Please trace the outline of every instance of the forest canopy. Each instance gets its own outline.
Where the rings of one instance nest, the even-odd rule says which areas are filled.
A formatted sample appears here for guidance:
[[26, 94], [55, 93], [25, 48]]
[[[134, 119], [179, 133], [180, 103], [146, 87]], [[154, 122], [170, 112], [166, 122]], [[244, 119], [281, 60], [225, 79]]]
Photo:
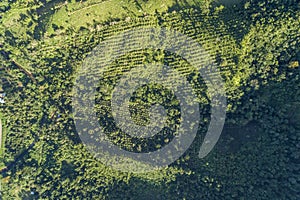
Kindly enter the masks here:
[[[0, 103], [0, 119], [2, 123], [0, 158], [1, 176], [0, 199], [268, 199], [299, 199], [300, 181], [300, 159], [299, 155], [300, 133], [300, 33], [300, 3], [295, 0], [244, 0], [240, 1], [220, 0], [190, 0], [182, 1], [168, 0], [164, 1], [154, 0], [70, 0], [66, 1], [58, 0], [1, 0], [0, 5], [0, 94], [5, 92], [4, 103]], [[186, 74], [186, 79], [195, 87], [195, 93], [199, 96], [200, 122], [196, 138], [186, 152], [172, 164], [159, 170], [145, 173], [121, 172], [103, 164], [95, 157], [83, 143], [76, 129], [72, 107], [74, 82], [77, 74], [83, 63], [97, 45], [118, 33], [138, 27], [162, 27], [180, 32], [198, 42], [214, 59], [224, 83], [227, 101], [225, 125], [220, 138], [213, 150], [204, 159], [199, 159], [198, 152], [209, 123], [211, 108], [207, 87], [198, 73], [192, 73], [191, 63], [179, 56], [161, 49], [144, 49], [130, 52], [120, 57], [110, 65], [110, 71], [100, 80], [95, 97], [95, 107], [99, 124], [109, 132], [108, 137], [116, 144], [129, 151], [138, 152], [154, 151], [168, 144], [176, 136], [170, 131], [147, 140], [127, 137], [115, 127], [110, 106], [111, 97], [109, 95], [122, 73], [147, 63], [160, 63], [171, 66], [179, 66], [176, 70]], [[148, 84], [136, 90], [130, 100], [131, 116], [137, 124], [144, 125], [150, 123], [149, 110], [152, 104], [158, 103], [168, 110], [170, 124], [176, 127], [180, 122], [180, 102], [174, 93], [157, 84]]]

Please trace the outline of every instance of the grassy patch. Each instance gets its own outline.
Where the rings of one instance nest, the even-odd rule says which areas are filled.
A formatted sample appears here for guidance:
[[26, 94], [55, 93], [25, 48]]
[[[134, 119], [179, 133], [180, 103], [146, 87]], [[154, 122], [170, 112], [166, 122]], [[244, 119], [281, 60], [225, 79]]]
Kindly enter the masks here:
[[184, 3], [173, 0], [169, 0], [161, 1], [157, 0], [147, 1], [135, 1], [130, 3], [126, 0], [121, 1], [119, 0], [100, 0], [96, 1], [78, 2], [73, 1], [69, 3], [62, 5], [57, 9], [50, 22], [48, 28], [47, 32], [50, 34], [54, 32], [53, 25], [56, 27], [67, 28], [72, 28], [77, 29], [81, 27], [89, 27], [96, 22], [100, 23], [108, 20], [109, 19], [122, 19], [126, 17], [134, 17], [146, 15], [150, 14], [166, 12], [171, 8], [180, 4], [180, 6], [194, 6], [199, 3], [192, 0], [184, 1]]

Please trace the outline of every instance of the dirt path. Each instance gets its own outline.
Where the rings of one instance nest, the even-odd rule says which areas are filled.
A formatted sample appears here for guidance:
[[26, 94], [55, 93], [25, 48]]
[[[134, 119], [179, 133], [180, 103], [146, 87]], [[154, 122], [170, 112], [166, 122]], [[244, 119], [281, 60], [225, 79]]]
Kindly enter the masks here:
[[71, 12], [67, 14], [72, 15], [80, 11], [91, 8], [92, 7], [97, 6], [97, 5], [105, 3], [109, 1], [110, 0], [106, 1], [103, 1], [94, 3], [88, 6], [80, 8], [72, 12]]

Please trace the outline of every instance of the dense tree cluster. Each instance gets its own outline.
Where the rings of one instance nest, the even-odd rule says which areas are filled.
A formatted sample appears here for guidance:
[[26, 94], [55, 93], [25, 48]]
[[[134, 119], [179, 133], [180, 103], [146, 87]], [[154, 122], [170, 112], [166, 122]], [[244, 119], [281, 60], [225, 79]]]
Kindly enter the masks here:
[[[6, 167], [2, 169], [2, 185], [1, 198], [6, 199], [65, 199], [69, 198], [88, 199], [231, 199], [235, 198], [256, 199], [298, 199], [300, 164], [299, 152], [300, 132], [300, 115], [294, 112], [300, 109], [299, 79], [300, 73], [300, 20], [299, 4], [297, 1], [263, 0], [245, 1], [232, 7], [212, 4], [208, 0], [198, 6], [181, 9], [170, 8], [170, 12], [147, 15], [142, 14], [136, 18], [110, 19], [104, 22], [95, 22], [84, 27], [62, 27], [58, 24], [49, 24], [56, 5], [61, 5], [64, 1], [1, 1], [0, 7], [4, 17], [8, 13], [12, 16], [11, 21], [6, 21], [0, 27], [0, 86], [7, 94], [6, 104], [0, 106], [0, 111], [5, 119], [7, 131], [4, 156], [1, 161]], [[83, 61], [97, 44], [116, 33], [136, 27], [161, 26], [176, 30], [194, 39], [212, 55], [218, 65], [225, 83], [228, 103], [226, 127], [233, 126], [242, 132], [237, 139], [225, 134], [210, 155], [201, 160], [196, 156], [209, 121], [210, 109], [206, 88], [200, 75], [192, 72], [190, 64], [179, 56], [165, 51], [144, 50], [132, 52], [121, 57], [111, 65], [110, 75], [99, 82], [98, 93], [95, 100], [100, 124], [112, 129], [113, 121], [110, 108], [101, 106], [111, 100], [109, 95], [121, 74], [129, 67], [133, 68], [145, 63], [162, 63], [172, 66], [180, 66], [177, 70], [185, 73], [188, 81], [193, 85], [201, 103], [201, 122], [196, 139], [190, 148], [183, 156], [170, 166], [162, 170], [142, 174], [122, 173], [99, 163], [82, 143], [76, 131], [71, 106], [72, 102], [74, 79]], [[179, 123], [180, 109], [174, 94], [158, 85], [149, 85], [137, 90], [131, 100], [131, 114], [137, 123], [148, 124], [148, 111], [143, 108], [158, 102], [168, 109], [171, 124]], [[111, 138], [114, 142], [131, 151], [152, 151], [168, 143], [174, 136], [162, 134], [150, 141], [136, 140], [126, 137], [121, 132], [115, 131]], [[234, 139], [248, 142], [237, 147], [236, 151], [224, 150]], [[251, 136], [244, 127], [257, 128], [258, 135]], [[55, 33], [47, 35], [48, 26], [54, 27]], [[8, 27], [11, 23], [19, 26]], [[258, 137], [252, 140], [246, 138]]]

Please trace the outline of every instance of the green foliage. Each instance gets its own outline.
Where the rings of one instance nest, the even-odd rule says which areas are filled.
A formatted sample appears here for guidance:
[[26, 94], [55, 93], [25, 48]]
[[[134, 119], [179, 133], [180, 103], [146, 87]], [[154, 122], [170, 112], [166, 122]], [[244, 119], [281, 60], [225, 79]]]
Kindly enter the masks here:
[[[299, 157], [297, 153], [300, 141], [299, 116], [294, 110], [299, 110], [299, 63], [300, 13], [297, 1], [284, 1], [274, 0], [266, 2], [262, 0], [244, 1], [231, 7], [221, 0], [217, 5], [209, 1], [164, 1], [90, 1], [1, 1], [0, 8], [3, 13], [0, 28], [0, 64], [1, 84], [7, 95], [6, 105], [0, 105], [0, 111], [5, 119], [7, 127], [3, 161], [7, 168], [3, 175], [1, 196], [5, 199], [146, 199], [229, 199], [237, 198], [254, 199], [296, 199], [299, 188]], [[109, 78], [100, 82], [96, 101], [109, 102], [110, 96], [105, 92], [110, 91], [123, 72], [146, 62], [164, 63], [173, 66], [179, 65], [178, 71], [185, 75], [201, 98], [201, 122], [196, 140], [185, 154], [169, 167], [154, 172], [142, 174], [123, 173], [107, 167], [94, 158], [81, 142], [75, 128], [71, 108], [73, 80], [84, 59], [93, 48], [108, 37], [121, 31], [141, 26], [162, 26], [180, 31], [199, 42], [216, 60], [225, 83], [228, 100], [228, 111], [226, 127], [233, 126], [240, 134], [226, 133], [226, 128], [215, 150], [202, 160], [198, 160], [197, 153], [209, 120], [209, 102], [207, 98], [206, 89], [200, 76], [192, 71], [192, 66], [178, 56], [162, 51], [141, 50], [125, 55], [112, 64]], [[165, 91], [160, 85], [148, 85], [136, 92], [131, 102], [132, 115], [137, 123], [146, 124], [149, 120], [149, 112], [143, 107], [158, 102], [169, 108], [175, 124], [178, 102], [171, 91]], [[136, 145], [134, 140], [125, 139], [119, 136], [115, 138], [117, 143], [132, 151], [140, 151], [166, 144], [171, 138], [160, 138], [147, 146], [144, 141], [139, 141], [141, 146]], [[109, 108], [96, 107], [99, 117], [110, 114]], [[258, 130], [254, 136], [252, 131], [248, 131], [247, 127]], [[150, 91], [154, 89], [165, 93], [161, 95]], [[237, 144], [233, 149], [229, 144]]]

